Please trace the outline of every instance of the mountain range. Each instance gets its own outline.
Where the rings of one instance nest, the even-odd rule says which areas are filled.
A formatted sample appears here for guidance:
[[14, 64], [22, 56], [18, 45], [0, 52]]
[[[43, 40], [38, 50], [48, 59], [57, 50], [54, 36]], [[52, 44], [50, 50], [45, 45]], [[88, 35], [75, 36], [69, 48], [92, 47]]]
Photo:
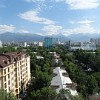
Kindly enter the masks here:
[[[0, 34], [0, 40], [4, 42], [8, 42], [15, 41], [15, 42], [20, 41], [18, 42], [25, 41], [43, 41], [45, 36], [38, 35], [36, 34], [31, 34], [33, 33], [29, 34], [31, 33], [27, 34], [17, 33], [12, 33], [8, 32], [6, 33]], [[100, 34], [90, 34], [86, 33], [88, 34], [73, 34], [66, 36], [62, 34], [57, 34], [52, 36], [53, 38], [57, 38], [61, 41], [63, 41], [63, 42], [68, 40], [77, 41], [89, 41], [91, 37], [92, 38], [100, 38]]]
[[40, 35], [34, 34], [28, 34], [14, 33], [7, 33], [9, 32], [1, 34], [0, 35], [0, 40], [4, 42], [9, 42], [13, 41], [17, 42], [20, 41], [18, 42], [25, 41], [43, 41], [44, 37]]

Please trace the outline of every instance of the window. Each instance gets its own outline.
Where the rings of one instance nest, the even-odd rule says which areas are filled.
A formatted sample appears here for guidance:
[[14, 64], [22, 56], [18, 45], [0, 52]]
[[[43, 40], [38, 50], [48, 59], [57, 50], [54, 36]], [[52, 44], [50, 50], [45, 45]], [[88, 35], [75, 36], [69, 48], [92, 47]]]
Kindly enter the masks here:
[[3, 87], [7, 88], [6, 83], [4, 84], [5, 86]]
[[20, 62], [20, 66], [22, 64], [21, 60]]
[[6, 75], [4, 78], [4, 81], [6, 81]]
[[12, 88], [14, 85], [14, 83], [12, 83]]
[[8, 82], [8, 85], [10, 85], [10, 79]]
[[13, 66], [12, 64], [12, 68], [13, 70]]
[[17, 82], [17, 78], [15, 78], [15, 82]]
[[17, 66], [19, 66], [19, 62], [18, 61]]
[[19, 81], [19, 86], [21, 86], [21, 83]]
[[17, 72], [17, 68], [15, 68], [14, 71]]
[[15, 92], [18, 93], [18, 89], [16, 89]]
[[22, 88], [19, 88], [19, 92], [21, 89]]
[[11, 68], [8, 67], [8, 73], [10, 70], [9, 69]]
[[4, 69], [4, 74], [6, 74], [6, 69]]
[[21, 56], [21, 59], [23, 59], [23, 56]]
[[20, 78], [19, 76], [19, 80], [20, 82]]
[[8, 78], [10, 78], [10, 74], [8, 74]]
[[9, 86], [9, 90], [10, 92], [10, 88]]

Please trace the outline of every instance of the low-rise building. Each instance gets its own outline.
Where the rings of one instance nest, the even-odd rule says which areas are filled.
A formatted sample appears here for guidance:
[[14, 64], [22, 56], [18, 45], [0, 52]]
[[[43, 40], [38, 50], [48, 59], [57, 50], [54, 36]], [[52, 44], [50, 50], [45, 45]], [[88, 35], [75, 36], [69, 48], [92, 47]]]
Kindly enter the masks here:
[[74, 51], [78, 49], [81, 50], [79, 49], [86, 50], [90, 50], [95, 51], [96, 49], [96, 44], [95, 43], [87, 42], [81, 42], [77, 43], [73, 43], [73, 45], [71, 45], [70, 49]]
[[36, 56], [37, 59], [44, 59], [44, 57], [40, 56]]
[[38, 46], [43, 46], [43, 42], [38, 42]]
[[53, 77], [51, 82], [51, 86], [58, 94], [61, 89], [66, 89], [70, 90], [70, 91], [73, 96], [78, 95], [77, 91], [76, 90], [76, 84], [72, 82], [70, 78], [69, 77], [68, 72], [67, 74], [66, 70], [59, 68], [61, 67], [56, 67], [53, 71]]

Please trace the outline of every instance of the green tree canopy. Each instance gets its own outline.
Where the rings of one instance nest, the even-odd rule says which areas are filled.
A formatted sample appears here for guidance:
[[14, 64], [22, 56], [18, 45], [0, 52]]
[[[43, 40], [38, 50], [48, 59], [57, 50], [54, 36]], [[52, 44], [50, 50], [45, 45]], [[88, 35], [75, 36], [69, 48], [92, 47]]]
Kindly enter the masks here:
[[0, 89], [0, 100], [18, 100], [16, 98], [12, 92], [8, 93], [4, 90], [2, 89]]

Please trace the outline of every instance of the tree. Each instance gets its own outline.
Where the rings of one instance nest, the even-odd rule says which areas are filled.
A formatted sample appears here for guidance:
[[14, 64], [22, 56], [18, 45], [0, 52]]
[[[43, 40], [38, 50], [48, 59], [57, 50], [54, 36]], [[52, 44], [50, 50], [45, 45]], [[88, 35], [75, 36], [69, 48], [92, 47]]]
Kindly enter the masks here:
[[56, 96], [57, 95], [55, 91], [54, 92], [51, 88], [47, 87], [42, 88], [41, 90], [33, 91], [31, 93], [31, 98], [28, 100], [55, 100]]
[[39, 71], [40, 72], [37, 72], [35, 79], [33, 81], [33, 87], [35, 90], [40, 89], [44, 87], [46, 87], [50, 85], [51, 78], [50, 74], [49, 76], [47, 72], [43, 72]]
[[44, 88], [43, 87], [41, 91], [42, 99], [43, 100], [55, 100], [56, 95], [57, 95], [55, 91], [54, 92], [51, 88], [45, 87]]
[[[97, 72], [93, 74], [93, 75], [98, 83], [99, 88], [100, 86], [100, 72]], [[100, 92], [100, 91], [99, 90], [99, 92]]]
[[64, 89], [60, 90], [60, 91], [56, 99], [57, 100], [71, 100], [72, 98], [72, 96], [70, 90], [67, 90]]
[[0, 48], [0, 53], [1, 53], [14, 52], [15, 50], [15, 48], [11, 46], [7, 46], [7, 47]]
[[79, 95], [74, 96], [72, 100], [84, 100], [83, 96], [81, 94], [77, 94]]
[[0, 100], [18, 100], [16, 98], [12, 92], [8, 93], [4, 90], [2, 89], [0, 89]]
[[97, 71], [100, 72], [100, 55], [96, 55], [94, 62], [95, 60], [94, 64], [94, 68], [96, 72]]
[[91, 95], [97, 92], [98, 88], [98, 84], [95, 78], [96, 77], [91, 76], [88, 76], [87, 85], [86, 83], [87, 87], [87, 91], [88, 95]]
[[49, 66], [51, 65], [47, 62], [46, 62], [43, 67], [42, 70], [43, 72], [47, 72], [50, 76], [52, 74], [53, 70], [53, 68]]

